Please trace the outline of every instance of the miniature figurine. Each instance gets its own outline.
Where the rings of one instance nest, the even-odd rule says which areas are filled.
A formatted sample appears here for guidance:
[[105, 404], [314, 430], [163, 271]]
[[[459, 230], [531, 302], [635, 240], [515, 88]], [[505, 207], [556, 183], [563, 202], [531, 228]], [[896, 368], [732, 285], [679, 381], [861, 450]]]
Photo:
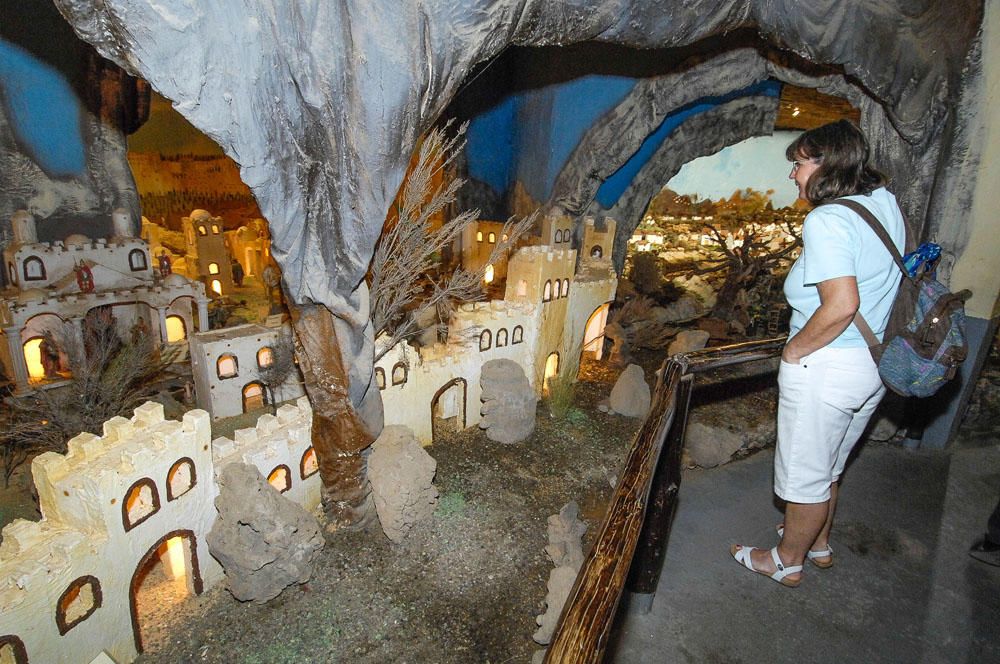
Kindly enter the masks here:
[[78, 261], [74, 267], [74, 271], [80, 291], [86, 293], [93, 292], [95, 284], [93, 274], [90, 267], [83, 261]]

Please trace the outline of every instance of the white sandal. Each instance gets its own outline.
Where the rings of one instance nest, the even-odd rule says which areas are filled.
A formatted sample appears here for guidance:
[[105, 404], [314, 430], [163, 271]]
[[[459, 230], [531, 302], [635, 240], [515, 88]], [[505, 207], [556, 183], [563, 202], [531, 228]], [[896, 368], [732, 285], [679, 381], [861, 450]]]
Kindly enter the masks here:
[[[818, 568], [823, 569], [827, 569], [833, 567], [833, 552], [832, 547], [828, 544], [826, 548], [822, 550], [809, 550], [807, 553], [807, 559], [811, 562]], [[783, 538], [784, 529], [782, 524], [778, 524], [775, 528], [779, 538]], [[821, 561], [822, 558], [829, 559]]]
[[798, 587], [802, 578], [793, 580], [786, 578], [790, 575], [802, 572], [802, 565], [785, 566], [779, 557], [776, 546], [769, 551], [777, 571], [772, 574], [756, 569], [753, 565], [751, 554], [755, 547], [740, 545], [733, 545], [729, 551], [735, 560], [749, 570], [767, 577], [787, 587]]

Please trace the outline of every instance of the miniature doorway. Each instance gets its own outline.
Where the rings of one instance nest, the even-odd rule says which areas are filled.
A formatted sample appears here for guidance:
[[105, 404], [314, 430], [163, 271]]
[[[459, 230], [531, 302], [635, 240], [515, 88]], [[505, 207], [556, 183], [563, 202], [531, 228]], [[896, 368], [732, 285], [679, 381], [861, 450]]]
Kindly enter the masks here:
[[467, 384], [464, 378], [455, 378], [444, 385], [434, 395], [431, 404], [432, 440], [436, 440], [440, 434], [446, 431], [457, 432], [464, 430], [466, 426], [466, 410]]
[[547, 393], [551, 379], [557, 376], [559, 371], [560, 359], [558, 352], [552, 352], [547, 358], [545, 365], [543, 384], [543, 388]]
[[581, 359], [585, 356], [598, 361], [602, 359], [604, 342], [604, 331], [606, 326], [609, 310], [610, 303], [605, 303], [600, 306], [592, 313], [587, 322], [584, 335]]
[[187, 336], [186, 326], [183, 317], [176, 315], [170, 315], [165, 318], [167, 336], [166, 343], [172, 343], [186, 340]]
[[175, 607], [190, 595], [201, 594], [203, 588], [197, 556], [196, 539], [191, 530], [177, 530], [169, 533], [156, 542], [140, 560], [133, 574], [129, 589], [129, 599], [134, 641], [137, 652], [143, 652], [142, 627], [163, 622]]
[[254, 381], [244, 386], [242, 392], [243, 412], [246, 413], [263, 408], [267, 403], [263, 387], [261, 383]]

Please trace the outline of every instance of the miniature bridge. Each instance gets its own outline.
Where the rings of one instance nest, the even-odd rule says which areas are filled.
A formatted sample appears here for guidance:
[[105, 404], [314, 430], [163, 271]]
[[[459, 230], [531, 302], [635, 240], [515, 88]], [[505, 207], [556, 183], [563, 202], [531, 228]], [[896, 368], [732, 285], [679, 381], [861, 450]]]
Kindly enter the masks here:
[[654, 391], [651, 408], [631, 446], [619, 481], [594, 544], [583, 563], [563, 610], [544, 660], [546, 664], [597, 663], [602, 661], [620, 599], [626, 587], [633, 595], [633, 605], [644, 611], [649, 611], [659, 578], [681, 479], [681, 454], [695, 375], [719, 368], [779, 357], [786, 338], [782, 337], [718, 347], [672, 356], [663, 365]]

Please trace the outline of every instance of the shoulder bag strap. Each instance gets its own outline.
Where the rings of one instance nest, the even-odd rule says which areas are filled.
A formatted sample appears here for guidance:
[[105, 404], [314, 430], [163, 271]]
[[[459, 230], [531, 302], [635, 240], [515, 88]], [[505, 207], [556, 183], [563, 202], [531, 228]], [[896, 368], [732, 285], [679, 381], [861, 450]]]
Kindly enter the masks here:
[[[904, 278], [911, 279], [900, 253], [883, 225], [868, 208], [856, 201], [841, 198], [825, 203], [829, 205], [840, 205], [852, 210], [862, 218], [883, 243], [891, 255], [895, 263], [902, 273]], [[854, 323], [862, 335], [869, 347], [876, 346], [880, 343], [867, 322], [858, 311], [854, 318]]]

